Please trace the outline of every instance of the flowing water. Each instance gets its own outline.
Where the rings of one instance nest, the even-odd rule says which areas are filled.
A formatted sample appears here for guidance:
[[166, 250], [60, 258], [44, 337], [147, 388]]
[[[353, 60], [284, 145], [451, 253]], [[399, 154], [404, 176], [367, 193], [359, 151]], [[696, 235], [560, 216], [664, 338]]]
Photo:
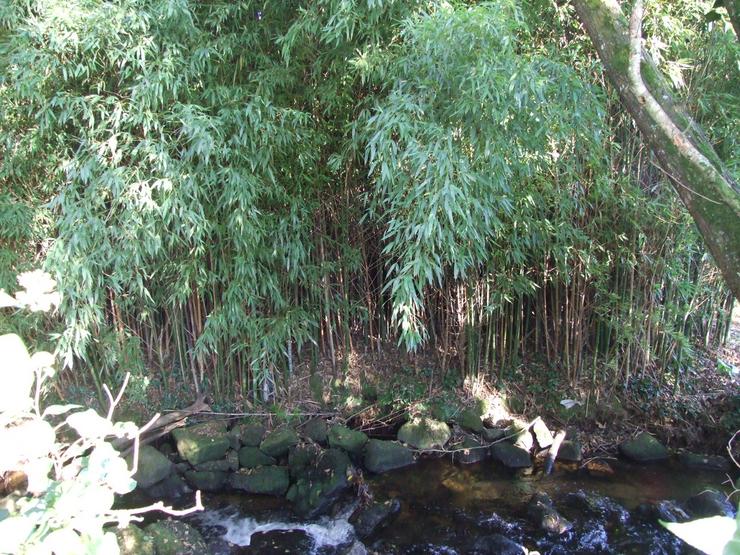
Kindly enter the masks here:
[[[674, 464], [641, 467], [618, 464], [614, 476], [599, 478], [561, 468], [549, 477], [517, 476], [495, 467], [490, 461], [467, 466], [458, 466], [445, 459], [423, 460], [414, 466], [366, 479], [376, 500], [396, 498], [401, 501], [401, 512], [391, 524], [363, 542], [370, 552], [408, 554], [436, 553], [441, 554], [473, 553], [476, 540], [494, 533], [501, 534], [541, 554], [580, 553], [670, 554], [675, 553], [696, 553], [660, 527], [653, 517], [648, 517], [636, 510], [640, 504], [669, 500], [683, 501], [708, 487], [719, 489], [726, 476], [717, 472], [689, 470]], [[356, 541], [354, 529], [348, 520], [353, 508], [350, 500], [332, 516], [312, 521], [301, 521], [291, 515], [289, 506], [283, 499], [233, 494], [217, 494], [205, 498], [206, 511], [192, 518], [217, 554], [342, 554]], [[537, 529], [526, 517], [526, 504], [535, 492], [545, 492], [551, 497], [560, 513], [574, 524], [572, 531], [554, 538]], [[578, 502], [579, 497], [595, 500], [590, 506]]]

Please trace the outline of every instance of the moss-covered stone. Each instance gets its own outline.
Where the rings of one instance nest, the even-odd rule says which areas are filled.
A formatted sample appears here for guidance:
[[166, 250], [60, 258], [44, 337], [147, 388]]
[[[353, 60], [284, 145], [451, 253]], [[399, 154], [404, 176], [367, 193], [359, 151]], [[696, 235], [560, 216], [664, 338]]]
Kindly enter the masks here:
[[234, 471], [239, 468], [239, 460], [237, 452], [233, 450], [228, 450], [224, 459], [214, 460], [194, 465], [195, 470], [200, 471], [206, 471], [208, 472], [219, 471], [223, 472]]
[[328, 427], [326, 421], [322, 418], [313, 418], [306, 422], [303, 428], [303, 435], [307, 438], [319, 444], [324, 445], [326, 444], [328, 436]]
[[183, 479], [181, 475], [174, 473], [168, 477], [145, 490], [147, 495], [153, 499], [158, 500], [166, 500], [170, 501], [179, 499], [183, 496], [192, 492], [192, 490]]
[[582, 459], [582, 447], [581, 443], [577, 438], [564, 440], [561, 444], [557, 456], [557, 460], [568, 462], [580, 462]]
[[384, 502], [374, 502], [364, 507], [359, 508], [349, 519], [352, 524], [358, 537], [361, 539], [367, 538], [389, 525], [400, 512], [401, 508], [400, 500], [392, 499]]
[[176, 442], [177, 450], [181, 457], [193, 465], [223, 458], [230, 446], [225, 425], [222, 421], [211, 421], [202, 424], [174, 430], [172, 434]]
[[286, 496], [292, 503], [294, 511], [301, 516], [308, 518], [314, 518], [329, 511], [338, 495], [349, 487], [349, 477], [352, 467], [349, 457], [345, 452], [337, 449], [327, 449], [321, 453], [314, 463], [305, 469], [301, 477], [289, 489]]
[[449, 427], [446, 423], [427, 418], [416, 418], [402, 425], [398, 433], [398, 439], [403, 442], [414, 448], [421, 449], [430, 449], [442, 447], [446, 444], [451, 435]]
[[482, 433], [482, 436], [485, 441], [490, 443], [491, 442], [498, 441], [506, 436], [506, 431], [501, 428], [485, 428]]
[[405, 446], [397, 442], [391, 441], [385, 441], [374, 439], [370, 439], [365, 446], [363, 463], [366, 469], [375, 473], [380, 473], [414, 464], [414, 459], [413, 452]]
[[262, 466], [251, 469], [241, 469], [237, 472], [230, 475], [228, 480], [231, 487], [245, 491], [249, 493], [272, 495], [284, 495], [289, 485], [289, 475], [287, 467], [269, 466]]
[[155, 546], [152, 537], [144, 533], [140, 528], [133, 524], [121, 529], [116, 529], [115, 533], [118, 543], [121, 555], [156, 555]]
[[361, 452], [368, 439], [367, 435], [362, 432], [353, 430], [343, 425], [334, 425], [329, 429], [328, 436], [329, 445], [333, 448], [339, 448], [351, 453], [357, 453]]
[[260, 466], [268, 466], [276, 464], [276, 459], [262, 452], [259, 448], [246, 446], [240, 449], [238, 454], [240, 467], [250, 469]]
[[313, 463], [317, 460], [323, 450], [315, 444], [299, 444], [290, 449], [288, 460], [288, 465], [291, 478], [295, 480], [303, 476], [307, 468], [310, 468]]
[[505, 435], [510, 443], [514, 444], [517, 447], [526, 451], [530, 451], [534, 444], [534, 440], [531, 433], [530, 434], [528, 423], [520, 421], [515, 421], [505, 429]]
[[651, 435], [645, 432], [641, 432], [636, 438], [622, 442], [619, 446], [620, 453], [625, 457], [635, 462], [639, 462], [643, 463], [664, 460], [669, 457], [669, 453], [667, 449]]
[[258, 422], [245, 422], [235, 426], [229, 433], [238, 438], [241, 446], [258, 447], [264, 438], [266, 431], [266, 429], [264, 425]]
[[279, 457], [287, 454], [290, 448], [300, 442], [295, 430], [289, 429], [277, 430], [269, 433], [260, 444], [260, 450], [267, 455], [274, 457]]
[[198, 531], [191, 526], [181, 521], [167, 519], [150, 524], [145, 530], [148, 535], [152, 538], [157, 555], [207, 555], [209, 552], [207, 545]]
[[459, 445], [455, 445], [455, 450], [454, 457], [456, 461], [462, 464], [471, 464], [479, 462], [486, 459], [489, 454], [489, 449], [478, 440], [471, 436], [466, 436]]
[[[144, 445], [139, 448], [137, 470], [133, 477], [139, 487], [146, 488], [150, 487], [164, 479], [172, 473], [174, 469], [172, 462], [155, 448], [148, 445]], [[127, 460], [130, 468], [133, 463], [133, 457], [129, 456]]]
[[196, 471], [194, 470], [185, 472], [185, 479], [194, 489], [213, 492], [221, 490], [226, 482], [227, 472], [223, 471]]
[[458, 417], [458, 422], [461, 427], [472, 432], [481, 433], [484, 428], [481, 418], [476, 409], [472, 408], [462, 410]]
[[512, 469], [526, 468], [532, 465], [531, 460], [530, 453], [526, 450], [520, 448], [507, 442], [502, 442], [493, 445], [491, 448], [491, 453], [494, 458], [505, 466]]

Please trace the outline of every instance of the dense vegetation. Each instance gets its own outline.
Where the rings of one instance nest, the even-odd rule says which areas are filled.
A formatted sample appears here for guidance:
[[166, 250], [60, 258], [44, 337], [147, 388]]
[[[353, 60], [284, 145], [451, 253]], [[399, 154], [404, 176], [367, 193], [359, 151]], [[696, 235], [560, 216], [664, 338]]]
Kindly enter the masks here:
[[[441, 369], [455, 368], [465, 375], [504, 376], [524, 359], [548, 365], [567, 381], [626, 385], [639, 373], [678, 383], [696, 345], [718, 344], [726, 335], [732, 301], [687, 215], [604, 78], [600, 64], [569, 6], [542, 1], [442, 2], [323, 0], [315, 2], [189, 2], [185, 0], [94, 0], [11, 2], [0, 7], [0, 286], [13, 291], [16, 273], [43, 263], [59, 283], [62, 323], [34, 321], [34, 329], [58, 331], [65, 363], [82, 365], [86, 371], [62, 374], [65, 386], [114, 384], [132, 370], [131, 392], [153, 380], [182, 383], [223, 398], [270, 397], [298, 364], [328, 357], [339, 371], [353, 348], [388, 344], [437, 353]], [[652, 3], [646, 23], [646, 45], [689, 111], [704, 127], [730, 171], [738, 177], [738, 46], [734, 32], [708, 1]], [[14, 329], [25, 324], [4, 315], [0, 327]]]

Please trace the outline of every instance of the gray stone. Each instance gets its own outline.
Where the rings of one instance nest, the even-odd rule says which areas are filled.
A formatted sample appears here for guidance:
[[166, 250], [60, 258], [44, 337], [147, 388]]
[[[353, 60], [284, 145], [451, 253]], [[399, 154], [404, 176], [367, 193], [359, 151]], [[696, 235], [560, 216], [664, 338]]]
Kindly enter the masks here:
[[485, 441], [490, 443], [501, 439], [506, 436], [506, 431], [501, 428], [485, 428], [482, 432], [482, 436]]
[[531, 430], [539, 447], [543, 449], [552, 445], [554, 438], [551, 432], [545, 423], [541, 418], [537, 418], [533, 424]]
[[267, 455], [274, 457], [279, 457], [287, 454], [290, 448], [298, 443], [299, 438], [293, 429], [286, 429], [274, 431], [269, 433], [260, 444], [260, 450]]
[[115, 533], [119, 547], [120, 555], [156, 555], [154, 542], [151, 536], [145, 533], [137, 526], [133, 524], [129, 524], [126, 528], [120, 529], [116, 529]]
[[305, 468], [301, 477], [289, 489], [286, 496], [293, 505], [293, 510], [299, 515], [306, 518], [315, 518], [329, 511], [332, 505], [339, 495], [349, 487], [349, 475], [354, 470], [346, 452], [336, 449], [327, 449], [321, 453], [317, 459], [310, 466]]
[[350, 523], [353, 524], [357, 536], [361, 539], [365, 539], [389, 525], [396, 516], [400, 513], [401, 507], [400, 501], [396, 499], [392, 499], [384, 502], [374, 502], [354, 512], [350, 519]]
[[666, 522], [686, 522], [691, 518], [686, 512], [676, 501], [668, 500], [662, 500], [664, 501], [645, 503], [639, 505], [636, 510], [637, 515], [650, 522], [655, 522], [658, 520], [662, 520]]
[[191, 493], [192, 489], [187, 485], [182, 477], [178, 474], [171, 474], [170, 476], [150, 487], [145, 490], [147, 495], [152, 498], [158, 500], [176, 500], [187, 494]]
[[403, 442], [414, 448], [423, 450], [443, 447], [447, 442], [451, 435], [449, 427], [446, 423], [426, 418], [416, 418], [402, 425], [398, 432], [398, 439]]
[[643, 463], [664, 460], [669, 457], [669, 453], [667, 449], [651, 435], [645, 432], [641, 432], [636, 438], [622, 442], [619, 446], [620, 453], [625, 457], [635, 462]]
[[582, 459], [582, 447], [580, 441], [576, 439], [571, 440], [565, 440], [562, 442], [558, 451], [557, 460], [568, 462], [580, 462]]
[[507, 442], [503, 442], [492, 445], [491, 449], [491, 453], [494, 458], [508, 468], [515, 469], [526, 468], [532, 465], [530, 454], [529, 452], [513, 445]]
[[684, 451], [679, 454], [679, 461], [685, 466], [692, 469], [702, 469], [722, 471], [728, 471], [730, 468], [730, 463], [725, 457], [717, 455], [703, 455]]
[[701, 492], [689, 498], [686, 503], [688, 509], [692, 517], [697, 518], [703, 518], [715, 516], [722, 516], [735, 517], [735, 510], [733, 506], [727, 499], [725, 495], [718, 491], [709, 489]]
[[534, 440], [530, 431], [527, 423], [516, 421], [509, 426], [505, 431], [509, 442], [513, 443], [515, 446], [526, 451], [529, 451], [533, 448]]
[[564, 501], [569, 506], [575, 508], [582, 512], [596, 517], [600, 519], [625, 524], [629, 518], [629, 514], [627, 510], [614, 500], [610, 498], [591, 491], [579, 490], [566, 495]]
[[176, 442], [177, 450], [181, 457], [193, 465], [223, 458], [230, 445], [224, 422], [219, 421], [212, 421], [172, 431], [172, 435]]
[[473, 553], [481, 555], [524, 555], [526, 552], [521, 545], [506, 537], [500, 534], [492, 534], [477, 538], [474, 542], [472, 548]]
[[464, 429], [477, 433], [481, 433], [484, 428], [480, 415], [475, 409], [469, 408], [462, 410], [458, 418], [459, 425]]
[[471, 464], [479, 462], [486, 459], [489, 453], [489, 449], [478, 440], [471, 436], [465, 436], [462, 442], [455, 447], [454, 459], [461, 464]]
[[227, 474], [225, 471], [194, 471], [185, 472], [185, 479], [194, 489], [212, 492], [221, 490], [226, 482]]
[[259, 448], [246, 446], [240, 449], [238, 454], [239, 464], [240, 467], [249, 469], [261, 466], [268, 466], [276, 464], [276, 459], [262, 452]]
[[291, 478], [295, 480], [303, 476], [308, 468], [310, 468], [322, 453], [322, 449], [317, 444], [299, 444], [290, 449], [288, 460], [288, 464]]
[[549, 534], [556, 535], [561, 535], [572, 529], [573, 525], [559, 514], [555, 508], [549, 496], [543, 493], [536, 493], [531, 499], [527, 507], [527, 515], [534, 525]]
[[303, 435], [307, 438], [321, 445], [326, 445], [328, 436], [328, 427], [326, 421], [322, 418], [314, 418], [308, 421], [307, 421], [303, 428]]
[[367, 442], [368, 438], [366, 434], [362, 432], [353, 430], [343, 425], [333, 425], [328, 432], [328, 441], [330, 446], [334, 448], [339, 448], [351, 453], [360, 453]]
[[200, 534], [196, 529], [182, 521], [167, 519], [148, 525], [145, 530], [148, 535], [152, 537], [157, 555], [207, 555], [209, 550], [205, 542]]
[[372, 439], [367, 442], [365, 448], [363, 465], [370, 471], [376, 473], [380, 473], [414, 464], [414, 459], [413, 452], [405, 446], [395, 441], [387, 441]]
[[289, 475], [287, 467], [269, 466], [262, 466], [252, 469], [241, 469], [229, 476], [228, 481], [231, 487], [245, 491], [249, 493], [273, 495], [284, 495], [289, 485]]
[[233, 450], [228, 450], [224, 459], [209, 461], [195, 465], [194, 466], [195, 470], [200, 471], [212, 472], [217, 471], [223, 472], [234, 471], [239, 468], [239, 460], [237, 452]]
[[264, 425], [258, 422], [247, 422], [236, 425], [229, 433], [238, 438], [239, 441], [242, 446], [258, 447], [264, 438], [266, 431], [266, 429]]
[[[147, 488], [163, 480], [173, 472], [174, 468], [172, 462], [165, 456], [152, 446], [144, 445], [139, 448], [137, 470], [133, 477], [136, 480], [138, 487]], [[133, 463], [133, 457], [130, 456], [126, 458], [130, 467]]]

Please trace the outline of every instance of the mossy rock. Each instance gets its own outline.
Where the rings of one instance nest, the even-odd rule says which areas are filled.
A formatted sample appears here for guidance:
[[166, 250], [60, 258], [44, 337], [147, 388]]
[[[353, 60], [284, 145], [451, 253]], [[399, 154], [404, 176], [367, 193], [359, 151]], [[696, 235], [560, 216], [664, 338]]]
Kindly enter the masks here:
[[211, 552], [200, 534], [196, 529], [182, 521], [168, 519], [153, 523], [146, 527], [146, 533], [152, 538], [157, 555], [205, 555]]
[[284, 495], [289, 485], [289, 475], [287, 467], [269, 466], [264, 466], [251, 469], [241, 469], [237, 472], [230, 475], [228, 480], [231, 487], [245, 491], [248, 493], [272, 495]]
[[238, 438], [240, 445], [243, 446], [258, 447], [264, 438], [266, 432], [266, 428], [262, 423], [256, 422], [244, 422], [235, 426], [230, 432], [231, 436]]
[[145, 490], [146, 494], [153, 499], [158, 500], [177, 500], [187, 494], [191, 494], [192, 490], [178, 473], [173, 473], [168, 477]]
[[446, 423], [427, 418], [416, 418], [402, 425], [398, 432], [398, 439], [411, 447], [422, 450], [443, 447], [447, 442], [451, 435], [449, 427]]
[[482, 420], [476, 409], [472, 408], [462, 410], [458, 417], [458, 423], [462, 428], [476, 433], [480, 433], [483, 431], [484, 427]]
[[490, 409], [490, 402], [488, 399], [480, 398], [476, 398], [473, 409], [478, 416], [482, 418], [486, 416]]
[[259, 466], [270, 466], [276, 464], [276, 459], [266, 454], [256, 447], [251, 447], [247, 446], [240, 449], [238, 455], [240, 467], [249, 469], [258, 467]]
[[413, 452], [405, 446], [395, 441], [386, 441], [374, 439], [370, 439], [365, 446], [363, 465], [370, 471], [376, 473], [381, 473], [413, 464], [415, 462]]
[[126, 528], [116, 530], [115, 533], [120, 551], [120, 555], [156, 555], [155, 545], [152, 537], [145, 533], [137, 526], [133, 524], [129, 524]]
[[507, 442], [502, 442], [493, 445], [491, 448], [491, 453], [494, 458], [505, 466], [512, 469], [529, 468], [532, 464], [529, 451], [520, 448]]
[[485, 441], [490, 443], [491, 442], [497, 441], [505, 437], [506, 433], [505, 429], [499, 428], [485, 428], [482, 433], [482, 436]]
[[328, 436], [329, 445], [333, 448], [337, 448], [342, 449], [350, 453], [357, 453], [361, 452], [368, 439], [367, 435], [362, 432], [353, 430], [343, 425], [334, 425], [329, 429]]
[[686, 451], [682, 451], [679, 455], [679, 460], [681, 464], [691, 469], [706, 470], [714, 470], [726, 472], [730, 470], [730, 463], [725, 457], [718, 455], [706, 455], [693, 453]]
[[177, 450], [181, 457], [193, 465], [223, 458], [231, 444], [224, 423], [220, 421], [211, 421], [202, 424], [174, 430], [172, 435], [176, 442]]
[[[174, 467], [172, 462], [155, 448], [149, 445], [144, 445], [139, 448], [137, 470], [133, 477], [136, 482], [138, 487], [147, 488], [152, 486], [168, 477], [173, 472]], [[127, 461], [130, 468], [133, 463], [133, 456], [128, 456]]]
[[321, 453], [314, 463], [304, 469], [302, 476], [291, 486], [286, 495], [287, 499], [292, 502], [294, 512], [305, 518], [315, 518], [328, 512], [338, 495], [349, 487], [349, 477], [352, 467], [349, 457], [345, 452], [337, 449], [327, 449]]
[[326, 444], [328, 436], [328, 427], [326, 421], [322, 418], [314, 418], [307, 421], [303, 428], [303, 435], [307, 438], [319, 444], [324, 445]]
[[288, 457], [288, 465], [291, 478], [295, 480], [301, 477], [305, 472], [318, 458], [322, 454], [322, 449], [315, 444], [300, 444], [291, 448]]
[[580, 441], [576, 438], [565, 440], [561, 443], [557, 456], [557, 460], [568, 462], [580, 462], [582, 459], [582, 446]]
[[461, 464], [473, 464], [485, 460], [489, 454], [489, 449], [477, 439], [471, 436], [466, 436], [460, 444], [455, 447], [454, 459]]
[[534, 444], [534, 439], [530, 431], [527, 423], [519, 421], [516, 421], [505, 429], [505, 434], [508, 438], [509, 442], [523, 450], [530, 451]]
[[391, 499], [384, 502], [374, 502], [355, 511], [350, 518], [350, 522], [353, 526], [357, 535], [361, 539], [366, 539], [382, 529], [388, 526], [401, 511], [401, 504], [399, 500], [395, 499]]
[[195, 465], [194, 466], [195, 470], [200, 471], [205, 471], [210, 472], [219, 471], [223, 472], [234, 471], [239, 468], [239, 460], [238, 453], [233, 450], [228, 450], [224, 459], [209, 461]]
[[287, 454], [290, 448], [298, 443], [299, 439], [296, 433], [293, 429], [287, 428], [287, 429], [272, 431], [264, 438], [259, 447], [262, 452], [272, 457], [279, 457]]
[[223, 471], [196, 471], [194, 470], [185, 472], [185, 479], [194, 489], [212, 492], [221, 490], [226, 482], [227, 472]]
[[619, 446], [620, 453], [625, 457], [635, 462], [644, 463], [664, 460], [669, 457], [669, 453], [667, 449], [651, 435], [645, 432], [641, 432], [636, 438], [622, 442]]

